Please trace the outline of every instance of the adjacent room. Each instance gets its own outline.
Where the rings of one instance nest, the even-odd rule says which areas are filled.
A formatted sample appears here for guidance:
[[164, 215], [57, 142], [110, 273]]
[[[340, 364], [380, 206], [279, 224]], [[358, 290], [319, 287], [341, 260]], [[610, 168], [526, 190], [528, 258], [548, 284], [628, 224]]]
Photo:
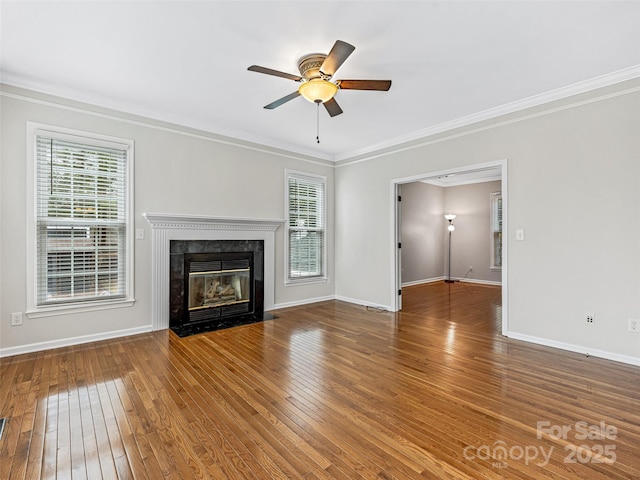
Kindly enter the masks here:
[[0, 478], [424, 479], [639, 479], [640, 439], [640, 2], [634, 1], [144, 1], [0, 1]]

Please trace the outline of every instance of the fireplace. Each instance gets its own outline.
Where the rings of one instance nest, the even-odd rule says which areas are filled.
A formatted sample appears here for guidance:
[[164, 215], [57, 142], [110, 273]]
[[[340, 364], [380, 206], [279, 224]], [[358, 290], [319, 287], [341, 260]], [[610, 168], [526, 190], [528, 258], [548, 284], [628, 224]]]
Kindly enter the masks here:
[[182, 336], [260, 321], [264, 319], [264, 291], [263, 262], [264, 242], [260, 240], [175, 240], [170, 242], [170, 329]]
[[171, 264], [170, 243], [176, 240], [259, 240], [263, 242], [263, 290], [264, 310], [269, 311], [275, 309], [275, 232], [285, 221], [280, 219], [268, 219], [217, 217], [187, 214], [173, 214], [146, 212], [142, 215], [150, 224], [152, 233], [151, 244], [152, 255], [151, 288], [152, 297], [151, 308], [152, 330], [156, 331], [170, 328], [171, 306]]

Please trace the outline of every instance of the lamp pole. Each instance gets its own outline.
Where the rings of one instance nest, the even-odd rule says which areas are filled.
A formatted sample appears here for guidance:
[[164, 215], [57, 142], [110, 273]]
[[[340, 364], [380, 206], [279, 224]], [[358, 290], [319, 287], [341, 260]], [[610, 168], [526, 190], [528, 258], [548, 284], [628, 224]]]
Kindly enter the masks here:
[[445, 281], [445, 283], [453, 283], [456, 281], [451, 278], [451, 239], [452, 233], [455, 229], [453, 224], [453, 220], [457, 216], [454, 214], [445, 214], [444, 217], [449, 221], [448, 230], [448, 277]]

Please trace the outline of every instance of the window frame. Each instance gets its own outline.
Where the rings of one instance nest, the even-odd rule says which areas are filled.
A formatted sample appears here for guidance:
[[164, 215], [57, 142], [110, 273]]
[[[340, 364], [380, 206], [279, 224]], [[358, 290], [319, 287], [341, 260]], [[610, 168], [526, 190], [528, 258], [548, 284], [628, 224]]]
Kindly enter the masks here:
[[[117, 308], [128, 307], [134, 305], [134, 207], [133, 203], [134, 141], [100, 134], [33, 122], [27, 122], [27, 272], [27, 305], [26, 314], [28, 318], [36, 318]], [[125, 202], [124, 269], [126, 276], [124, 287], [124, 296], [106, 299], [96, 298], [42, 305], [38, 305], [38, 284], [40, 277], [39, 272], [38, 247], [37, 184], [37, 137], [43, 135], [93, 146], [109, 146], [126, 150], [125, 181], [124, 198]]]
[[[284, 276], [285, 286], [289, 286], [318, 283], [327, 283], [329, 279], [327, 273], [327, 177], [320, 175], [286, 169], [285, 174], [284, 198], [285, 204], [285, 221], [284, 244]], [[323, 238], [321, 254], [322, 258], [320, 263], [321, 269], [320, 275], [309, 276], [305, 277], [290, 277], [290, 263], [291, 265], [289, 240], [291, 227], [289, 205], [290, 201], [289, 182], [292, 178], [314, 182], [322, 185], [322, 214], [321, 229]]]
[[[500, 236], [501, 252], [501, 260], [502, 258], [502, 243], [504, 239], [503, 230], [503, 216], [502, 195], [502, 191], [497, 192], [492, 192], [490, 195], [490, 249], [490, 270], [497, 271], [502, 271], [502, 260], [500, 265], [496, 265], [495, 234], [499, 232]], [[495, 206], [498, 199], [500, 202], [500, 230], [495, 230], [494, 225], [496, 224], [495, 213]]]

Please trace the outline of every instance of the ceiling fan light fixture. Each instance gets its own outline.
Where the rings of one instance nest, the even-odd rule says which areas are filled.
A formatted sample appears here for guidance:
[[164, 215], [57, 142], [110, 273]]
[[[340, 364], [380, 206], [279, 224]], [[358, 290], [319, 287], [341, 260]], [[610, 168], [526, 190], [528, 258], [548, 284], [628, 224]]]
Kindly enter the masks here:
[[313, 103], [324, 103], [327, 101], [332, 99], [338, 90], [338, 86], [332, 82], [319, 78], [315, 78], [302, 83], [299, 88], [298, 91], [305, 99]]

